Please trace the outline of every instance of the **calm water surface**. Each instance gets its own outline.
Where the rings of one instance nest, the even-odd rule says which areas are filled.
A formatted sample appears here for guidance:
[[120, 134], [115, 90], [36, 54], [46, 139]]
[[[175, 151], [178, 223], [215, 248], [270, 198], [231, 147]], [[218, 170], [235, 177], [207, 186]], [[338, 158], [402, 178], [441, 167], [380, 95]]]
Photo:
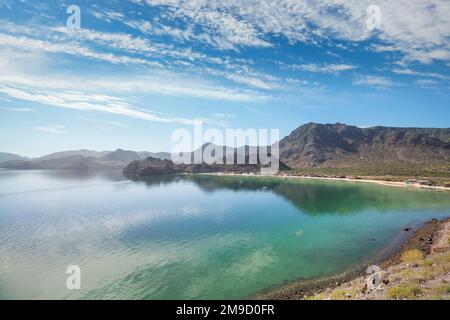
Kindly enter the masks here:
[[[0, 171], [0, 298], [101, 299], [196, 299], [243, 298], [275, 285], [291, 280], [321, 276], [344, 270], [371, 257], [393, 241], [404, 226], [419, 223], [431, 218], [450, 216], [450, 193], [387, 187], [361, 183], [333, 182], [270, 178], [197, 176], [170, 176], [134, 181], [116, 172], [98, 174], [43, 171]], [[66, 287], [66, 267], [74, 264], [80, 266], [82, 273], [82, 290], [69, 292]]]

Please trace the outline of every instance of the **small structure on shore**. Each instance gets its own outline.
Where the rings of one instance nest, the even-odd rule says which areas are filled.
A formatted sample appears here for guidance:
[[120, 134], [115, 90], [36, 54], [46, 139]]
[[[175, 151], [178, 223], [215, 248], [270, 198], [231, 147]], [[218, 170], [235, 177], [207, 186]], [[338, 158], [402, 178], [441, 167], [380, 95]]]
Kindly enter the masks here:
[[415, 184], [417, 183], [417, 179], [408, 179], [403, 182], [406, 184]]
[[427, 180], [418, 180], [417, 182], [421, 185], [432, 186], [433, 184], [431, 181]]
[[427, 180], [423, 179], [408, 179], [404, 181], [405, 184], [410, 185], [417, 185], [432, 186], [434, 185], [432, 181]]

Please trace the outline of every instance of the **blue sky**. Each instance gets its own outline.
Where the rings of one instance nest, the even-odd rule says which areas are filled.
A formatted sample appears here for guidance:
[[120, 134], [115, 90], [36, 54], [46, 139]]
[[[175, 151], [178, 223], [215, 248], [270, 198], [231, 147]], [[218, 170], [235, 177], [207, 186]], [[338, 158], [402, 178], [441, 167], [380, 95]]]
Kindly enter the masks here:
[[[387, 1], [326, 0], [308, 1], [286, 0], [233, 0], [225, 1], [203, 0], [55, 1], [0, 0], [0, 151], [36, 156], [56, 151], [82, 148], [100, 150], [124, 149], [158, 151], [171, 150], [170, 134], [177, 128], [190, 128], [194, 119], [203, 119], [206, 128], [278, 128], [282, 137], [306, 122], [334, 123], [338, 122], [362, 126], [382, 125], [397, 126], [450, 127], [450, 2], [421, 0]], [[81, 30], [69, 30], [66, 26], [69, 5], [78, 5], [81, 11]], [[380, 7], [379, 28], [367, 28], [369, 4]]]

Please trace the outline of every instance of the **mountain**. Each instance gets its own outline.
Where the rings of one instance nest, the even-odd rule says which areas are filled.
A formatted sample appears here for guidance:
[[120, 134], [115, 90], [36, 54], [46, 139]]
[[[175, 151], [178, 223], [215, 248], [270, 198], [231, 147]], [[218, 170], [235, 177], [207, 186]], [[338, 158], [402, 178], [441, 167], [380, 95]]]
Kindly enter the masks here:
[[378, 127], [362, 128], [341, 124], [323, 124], [309, 123], [299, 127], [280, 141], [280, 159], [291, 168], [326, 167], [356, 167], [389, 164], [412, 164], [417, 165], [446, 164], [450, 163], [450, 129], [401, 128], [376, 126]]
[[3, 162], [15, 160], [26, 160], [26, 158], [15, 154], [10, 153], [6, 153], [0, 152], [0, 163]]
[[402, 131], [407, 130], [411, 133], [422, 134], [430, 136], [430, 137], [438, 139], [444, 142], [450, 142], [450, 128], [406, 128], [390, 127], [385, 127], [379, 126], [373, 128], [388, 128], [393, 131]]
[[58, 152], [46, 155], [36, 159], [43, 160], [48, 160], [66, 157], [71, 156], [77, 156], [90, 157], [99, 158], [110, 152], [111, 151], [96, 151], [90, 150], [83, 149], [79, 150], [73, 150]]
[[141, 157], [137, 152], [119, 149], [115, 150], [117, 151], [111, 152], [106, 154], [101, 157], [102, 160], [111, 161], [131, 162], [132, 161], [141, 159]]
[[[378, 126], [365, 128], [342, 124], [325, 124], [309, 123], [299, 127], [280, 141], [280, 170], [297, 169], [312, 171], [326, 168], [335, 170], [341, 176], [347, 170], [351, 170], [346, 174], [371, 175], [380, 175], [394, 173], [399, 175], [401, 170], [406, 176], [420, 176], [450, 176], [450, 129], [426, 128], [403, 128]], [[239, 150], [244, 152], [244, 164], [239, 165], [215, 164], [210, 165], [203, 163], [179, 166], [182, 163], [173, 163], [171, 154], [167, 152], [152, 153], [144, 151], [138, 152], [119, 149], [112, 152], [105, 151], [77, 150], [54, 153], [40, 158], [29, 160], [16, 155], [0, 153], [1, 167], [13, 169], [122, 169], [134, 162], [127, 170], [135, 172], [168, 172], [257, 172], [263, 167], [258, 156], [256, 165], [249, 165], [249, 159], [260, 149], [244, 146], [237, 149], [223, 146], [222, 150], [223, 156], [232, 155], [235, 159]], [[188, 160], [193, 162], [195, 153], [218, 148], [211, 144], [206, 144], [195, 151], [186, 154]], [[363, 170], [366, 174], [352, 172], [354, 168]]]

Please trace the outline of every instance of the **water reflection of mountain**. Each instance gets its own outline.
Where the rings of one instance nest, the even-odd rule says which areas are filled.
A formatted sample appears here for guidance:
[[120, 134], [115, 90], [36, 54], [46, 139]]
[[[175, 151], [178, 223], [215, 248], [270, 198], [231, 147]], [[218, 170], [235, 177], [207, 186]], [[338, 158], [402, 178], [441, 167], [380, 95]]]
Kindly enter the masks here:
[[[117, 182], [122, 181], [126, 179], [120, 170], [39, 170], [40, 174], [44, 176], [48, 179], [52, 179], [59, 180], [63, 179], [81, 181], [89, 180], [97, 178], [105, 179], [112, 182]], [[24, 171], [8, 171], [10, 173], [19, 175]]]
[[142, 178], [131, 178], [131, 180], [144, 182], [147, 186], [153, 186], [181, 181], [189, 181], [194, 183], [205, 192], [215, 192], [224, 189], [228, 190], [239, 191], [243, 190], [259, 192], [272, 192], [289, 201], [301, 211], [311, 215], [328, 214], [350, 214], [372, 209], [380, 211], [427, 208], [431, 209], [444, 208], [450, 208], [450, 193], [422, 190], [413, 190], [402, 188], [386, 187], [360, 183], [334, 182], [306, 180], [300, 180], [264, 177], [239, 177], [196, 175], [169, 175], [165, 176]]

